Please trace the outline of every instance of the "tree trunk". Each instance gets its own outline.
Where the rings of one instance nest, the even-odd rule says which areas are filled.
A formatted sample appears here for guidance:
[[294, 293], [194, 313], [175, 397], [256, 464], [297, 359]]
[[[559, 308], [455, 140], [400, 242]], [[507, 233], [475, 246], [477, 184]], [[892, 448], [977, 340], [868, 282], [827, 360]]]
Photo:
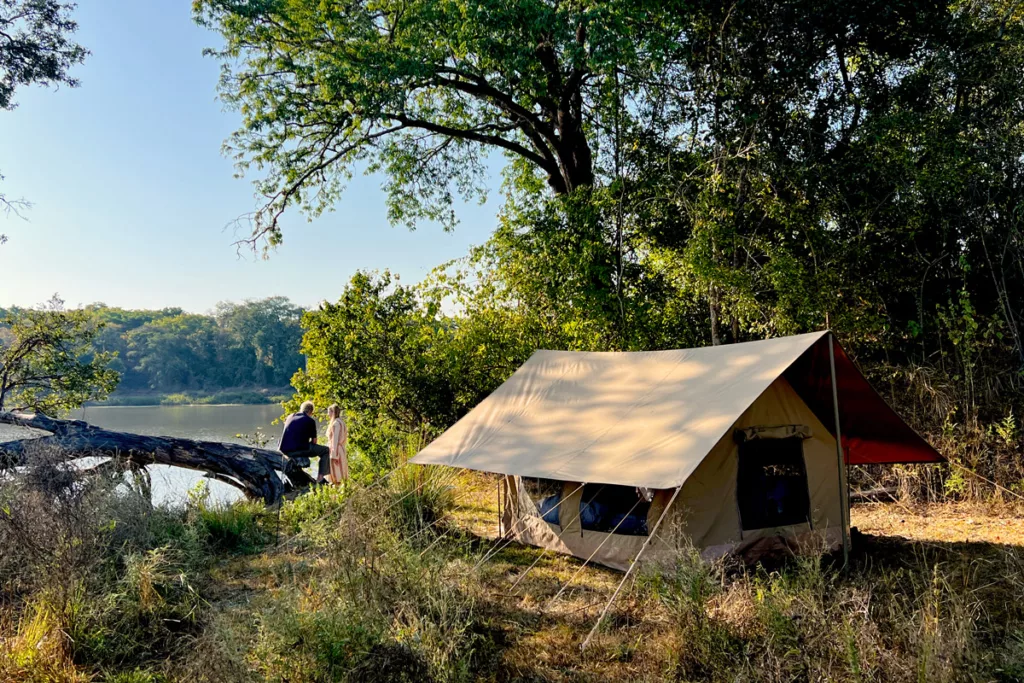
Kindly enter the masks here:
[[0, 444], [0, 470], [31, 464], [30, 457], [33, 449], [53, 447], [69, 460], [85, 457], [103, 457], [120, 458], [134, 465], [162, 464], [205, 472], [214, 478], [239, 488], [251, 499], [262, 499], [269, 505], [279, 503], [285, 486], [276, 472], [283, 472], [295, 488], [303, 488], [314, 482], [302, 468], [301, 463], [287, 459], [281, 452], [231, 443], [199, 441], [175, 437], [156, 437], [104, 430], [82, 421], [53, 419], [40, 414], [31, 415], [0, 412], [0, 424], [10, 424], [50, 432], [51, 436], [21, 439]]
[[713, 346], [721, 345], [721, 338], [720, 311], [719, 307], [720, 303], [719, 292], [718, 287], [712, 284], [709, 295], [709, 304], [710, 324], [711, 338]]

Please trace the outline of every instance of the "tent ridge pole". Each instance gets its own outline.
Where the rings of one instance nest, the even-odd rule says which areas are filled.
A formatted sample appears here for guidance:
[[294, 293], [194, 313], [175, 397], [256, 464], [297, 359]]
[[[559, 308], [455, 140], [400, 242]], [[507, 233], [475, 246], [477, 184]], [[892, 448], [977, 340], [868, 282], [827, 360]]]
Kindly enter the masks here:
[[848, 505], [848, 497], [844, 499], [845, 484], [844, 479], [844, 468], [845, 464], [843, 455], [836, 372], [834, 348], [835, 341], [834, 334], [830, 331], [828, 336], [830, 368], [835, 427], [835, 434], [837, 457], [837, 468], [839, 488], [840, 508], [840, 515], [843, 549], [844, 568], [848, 565], [849, 557], [848, 518], [849, 514]]
[[654, 527], [650, 532], [647, 539], [642, 546], [633, 560], [616, 589], [603, 609], [597, 621], [581, 645], [581, 651], [585, 649], [595, 634], [610, 608], [622, 589], [625, 583], [638, 565], [638, 561], [649, 545], [654, 538], [662, 522], [667, 515], [672, 505], [681, 491], [682, 483], [676, 489]]

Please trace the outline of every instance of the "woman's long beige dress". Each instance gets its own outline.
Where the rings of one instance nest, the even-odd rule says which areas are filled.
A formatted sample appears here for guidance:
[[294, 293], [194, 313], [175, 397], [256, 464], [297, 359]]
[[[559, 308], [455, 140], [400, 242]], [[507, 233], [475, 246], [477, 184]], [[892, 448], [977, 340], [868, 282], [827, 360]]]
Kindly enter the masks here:
[[339, 484], [349, 477], [346, 448], [347, 438], [347, 428], [344, 421], [339, 418], [334, 418], [328, 427], [327, 440], [330, 451], [330, 471], [326, 477], [332, 484]]

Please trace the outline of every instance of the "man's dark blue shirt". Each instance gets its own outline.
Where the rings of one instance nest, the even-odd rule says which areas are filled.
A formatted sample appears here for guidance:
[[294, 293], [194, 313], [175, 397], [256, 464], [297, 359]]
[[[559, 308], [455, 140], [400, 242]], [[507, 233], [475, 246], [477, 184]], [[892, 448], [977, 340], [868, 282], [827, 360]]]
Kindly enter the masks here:
[[303, 413], [297, 413], [288, 417], [285, 423], [279, 447], [280, 452], [287, 453], [309, 450], [311, 444], [317, 437], [317, 428], [316, 421], [310, 416]]

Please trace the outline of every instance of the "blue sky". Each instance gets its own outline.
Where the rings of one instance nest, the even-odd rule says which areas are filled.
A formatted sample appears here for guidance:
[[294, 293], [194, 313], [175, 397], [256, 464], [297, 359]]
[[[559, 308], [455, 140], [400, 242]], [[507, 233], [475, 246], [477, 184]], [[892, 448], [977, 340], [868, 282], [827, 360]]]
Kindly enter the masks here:
[[[73, 73], [82, 80], [79, 89], [23, 89], [16, 93], [17, 109], [0, 112], [0, 172], [6, 177], [0, 189], [10, 198], [24, 197], [33, 203], [24, 220], [0, 215], [0, 231], [10, 240], [0, 248], [0, 305], [37, 305], [57, 292], [71, 306], [96, 302], [137, 309], [176, 306], [200, 313], [221, 301], [284, 295], [304, 306], [335, 299], [356, 269], [392, 269], [406, 282], [419, 281], [434, 265], [464, 255], [470, 246], [485, 241], [495, 226], [499, 196], [495, 190], [486, 204], [459, 207], [461, 224], [453, 234], [427, 224], [413, 232], [387, 223], [380, 177], [355, 177], [335, 210], [310, 223], [295, 210], [287, 216], [284, 244], [265, 261], [248, 252], [239, 258], [228, 222], [256, 207], [250, 179], [235, 179], [232, 164], [220, 154], [221, 143], [240, 121], [215, 98], [219, 63], [201, 54], [203, 48], [215, 45], [219, 36], [193, 25], [187, 0], [79, 0], [77, 41], [93, 52]], [[489, 184], [498, 188], [497, 167]]]

